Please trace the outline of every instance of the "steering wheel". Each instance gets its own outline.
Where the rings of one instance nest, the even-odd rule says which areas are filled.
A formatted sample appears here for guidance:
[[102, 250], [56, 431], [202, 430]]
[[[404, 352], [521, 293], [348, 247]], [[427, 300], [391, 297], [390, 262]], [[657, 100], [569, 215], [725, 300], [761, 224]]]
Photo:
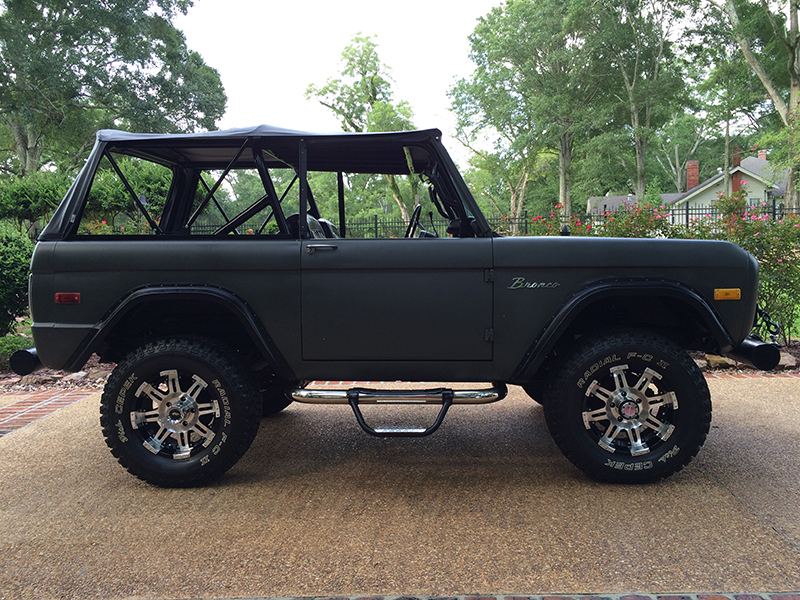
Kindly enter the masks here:
[[404, 237], [407, 238], [414, 237], [419, 226], [420, 218], [421, 214], [422, 206], [418, 204], [414, 209], [411, 217]]

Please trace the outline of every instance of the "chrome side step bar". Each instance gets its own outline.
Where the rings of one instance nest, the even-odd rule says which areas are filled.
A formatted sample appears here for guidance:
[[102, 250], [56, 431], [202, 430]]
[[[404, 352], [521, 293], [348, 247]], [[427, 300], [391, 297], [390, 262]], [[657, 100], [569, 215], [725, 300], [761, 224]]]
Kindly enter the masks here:
[[[436, 431], [443, 421], [449, 408], [454, 404], [483, 404], [502, 400], [507, 394], [507, 386], [502, 383], [495, 383], [492, 388], [479, 390], [454, 390], [447, 388], [423, 390], [379, 390], [364, 388], [352, 388], [348, 390], [328, 390], [295, 388], [289, 394], [297, 402], [315, 404], [350, 404], [359, 424], [366, 433], [380, 437], [420, 437], [429, 435]], [[359, 404], [441, 404], [442, 408], [432, 426], [425, 428], [374, 428], [367, 424], [359, 408]]]

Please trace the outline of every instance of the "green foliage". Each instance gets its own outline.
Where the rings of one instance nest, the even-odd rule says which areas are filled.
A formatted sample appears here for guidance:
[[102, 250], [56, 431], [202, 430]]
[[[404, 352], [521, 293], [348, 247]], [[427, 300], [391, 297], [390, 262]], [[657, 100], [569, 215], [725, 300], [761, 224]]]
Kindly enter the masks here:
[[653, 204], [650, 200], [639, 203], [624, 204], [617, 212], [604, 214], [603, 226], [596, 226], [593, 231], [594, 234], [606, 237], [634, 237], [638, 238], [651, 237], [669, 237], [672, 232], [669, 212], [660, 202]]
[[[138, 208], [129, 191], [110, 164], [106, 162], [98, 170], [91, 187], [82, 221], [82, 233], [104, 234], [115, 233], [131, 234], [150, 233], [150, 227]], [[130, 158], [118, 159], [120, 169], [141, 201], [145, 204], [149, 214], [156, 221], [161, 214], [172, 179], [172, 174], [170, 170], [153, 162]]]
[[388, 68], [381, 62], [373, 36], [356, 35], [342, 53], [342, 78], [329, 78], [323, 86], [309, 85], [306, 94], [306, 98], [315, 98], [340, 118], [343, 131], [354, 132], [399, 131], [412, 129], [411, 121], [413, 117], [410, 107], [407, 102], [393, 103], [393, 96]]
[[34, 343], [33, 339], [29, 337], [25, 337], [18, 335], [9, 334], [0, 338], [0, 372], [6, 372], [10, 371], [10, 357], [14, 352], [32, 347]]
[[719, 198], [715, 205], [720, 212], [720, 219], [716, 222], [718, 237], [735, 243], [752, 254], [759, 261], [759, 301], [776, 322], [781, 324], [785, 343], [792, 333], [800, 333], [794, 329], [800, 315], [800, 216], [777, 220], [771, 218], [764, 203], [757, 206], [748, 206], [746, 189], [743, 185], [740, 192]]
[[[340, 118], [343, 130], [349, 132], [380, 132], [412, 130], [413, 113], [409, 104], [403, 101], [394, 103], [388, 68], [380, 60], [373, 37], [357, 35], [342, 53], [342, 78], [329, 78], [321, 88], [312, 84], [307, 87], [306, 97], [316, 99]], [[360, 200], [370, 197], [384, 208], [383, 213], [388, 215], [390, 205], [383, 204], [381, 197], [388, 197], [396, 205], [404, 219], [408, 220], [409, 208], [417, 205], [419, 195], [416, 180], [409, 180], [410, 186], [403, 186], [393, 174], [382, 177], [365, 178], [361, 176], [347, 179], [352, 183], [352, 190], [369, 190], [369, 194], [356, 196]], [[355, 215], [362, 211], [356, 206]]]
[[19, 176], [33, 173], [50, 160], [61, 165], [66, 142], [79, 155], [97, 127], [110, 125], [147, 131], [192, 131], [199, 128], [212, 129], [224, 110], [226, 98], [217, 72], [204, 63], [201, 57], [187, 48], [184, 35], [171, 24], [177, 12], [185, 13], [191, 0], [111, 0], [103, 2], [87, 2], [83, 0], [5, 0], [0, 15], [0, 120], [14, 141], [13, 169]]
[[65, 194], [70, 184], [70, 180], [65, 174], [49, 171], [35, 172], [27, 177], [12, 177], [0, 182], [0, 219], [6, 219], [15, 223], [19, 231], [29, 232], [34, 225], [46, 221]]
[[789, 113], [789, 125], [771, 130], [762, 135], [752, 149], [756, 150], [759, 146], [770, 150], [769, 159], [772, 166], [779, 172], [791, 169], [795, 170], [800, 169], [800, 108], [796, 108]]
[[[497, 210], [515, 219], [523, 213], [529, 183], [537, 180], [538, 163], [544, 151], [558, 158], [557, 175], [559, 200], [568, 212], [571, 199], [572, 154], [576, 136], [582, 136], [591, 125], [592, 114], [599, 114], [589, 106], [596, 102], [602, 78], [597, 76], [595, 57], [587, 51], [582, 31], [567, 26], [566, 19], [571, 3], [564, 0], [514, 0], [493, 9], [481, 19], [470, 37], [471, 57], [477, 68], [471, 76], [457, 82], [450, 93], [458, 122], [458, 138], [476, 153], [472, 163], [477, 168], [490, 170], [503, 185], [496, 190], [501, 194], [491, 199]], [[546, 209], [539, 200], [539, 209]]]
[[21, 233], [6, 232], [0, 233], [0, 335], [4, 335], [13, 331], [15, 324], [15, 318], [22, 315], [27, 311], [28, 305], [27, 287], [29, 267], [33, 249], [33, 244], [27, 236]]

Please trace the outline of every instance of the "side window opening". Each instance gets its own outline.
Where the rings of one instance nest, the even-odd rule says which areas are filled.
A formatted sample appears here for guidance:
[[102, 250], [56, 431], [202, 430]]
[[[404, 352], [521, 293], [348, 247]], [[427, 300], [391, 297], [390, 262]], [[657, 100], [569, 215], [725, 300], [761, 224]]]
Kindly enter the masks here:
[[[417, 205], [422, 205], [422, 223], [425, 229], [433, 233], [432, 229], [446, 229], [446, 221], [438, 217], [438, 213], [427, 191], [428, 185], [418, 174], [341, 173], [345, 220], [343, 228], [339, 203], [338, 174], [329, 172], [308, 172], [309, 204], [313, 196], [321, 220], [329, 223], [347, 238], [364, 239], [392, 239], [404, 237], [410, 216]], [[430, 222], [429, 213], [434, 213], [434, 226]], [[405, 216], [401, 209], [401, 204], [406, 210]], [[313, 214], [313, 208], [309, 206], [309, 214]]]
[[[199, 185], [196, 191], [190, 218], [187, 227], [191, 235], [253, 235], [258, 236], [269, 235], [276, 236], [281, 232], [273, 207], [273, 199], [265, 189], [262, 179], [257, 169], [236, 169], [228, 172], [220, 183], [223, 171], [208, 171], [201, 173]], [[296, 210], [297, 200], [292, 201], [290, 191], [296, 177], [292, 168], [269, 169], [268, 173], [284, 215]]]
[[135, 157], [107, 154], [102, 159], [94, 176], [78, 230], [79, 235], [152, 235], [158, 232], [160, 220], [169, 194], [173, 179], [173, 170], [161, 164]]

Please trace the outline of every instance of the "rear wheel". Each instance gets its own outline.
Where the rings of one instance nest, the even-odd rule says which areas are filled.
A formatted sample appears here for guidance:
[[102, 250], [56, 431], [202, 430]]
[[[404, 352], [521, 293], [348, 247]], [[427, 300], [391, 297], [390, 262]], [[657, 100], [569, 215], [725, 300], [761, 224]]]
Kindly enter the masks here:
[[181, 487], [205, 484], [223, 474], [246, 452], [257, 433], [261, 411], [258, 393], [247, 369], [230, 357], [235, 352], [211, 342], [185, 339], [168, 339], [147, 344], [128, 355], [116, 368], [107, 382], [101, 401], [101, 422], [106, 442], [122, 466], [141, 479], [165, 487]]
[[711, 401], [705, 379], [696, 365], [686, 353], [666, 338], [643, 331], [628, 332], [582, 339], [582, 343], [562, 365], [546, 392], [544, 405], [547, 424], [555, 442], [570, 461], [592, 478], [602, 481], [620, 483], [642, 483], [656, 481], [680, 470], [695, 456], [705, 440], [711, 422]]

